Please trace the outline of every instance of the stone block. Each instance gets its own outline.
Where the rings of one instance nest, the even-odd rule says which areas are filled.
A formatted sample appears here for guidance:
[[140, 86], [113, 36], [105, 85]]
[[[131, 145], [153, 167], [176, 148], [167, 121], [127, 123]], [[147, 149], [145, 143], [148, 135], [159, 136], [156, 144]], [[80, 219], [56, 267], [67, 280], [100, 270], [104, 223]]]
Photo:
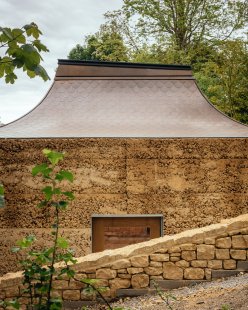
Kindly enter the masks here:
[[208, 261], [208, 268], [213, 269], [222, 269], [222, 260], [212, 260]]
[[68, 281], [62, 280], [54, 280], [53, 283], [53, 288], [56, 289], [68, 289]]
[[230, 236], [237, 235], [241, 232], [238, 230], [232, 230], [234, 231], [229, 231], [228, 234]]
[[180, 260], [176, 262], [175, 265], [179, 267], [186, 268], [190, 266], [190, 263], [188, 261], [184, 260]]
[[66, 300], [80, 300], [80, 290], [64, 290], [63, 293], [63, 299]]
[[129, 274], [118, 274], [118, 277], [121, 278], [126, 279], [130, 279], [131, 277], [131, 275]]
[[5, 290], [2, 290], [1, 288], [0, 293], [0, 300], [4, 300], [6, 296], [5, 294]]
[[73, 279], [69, 279], [71, 280], [67, 283], [69, 283], [69, 287], [67, 288], [72, 289], [81, 289], [85, 287], [85, 284], [79, 281]]
[[170, 257], [170, 261], [172, 262], [176, 262], [180, 260], [181, 258], [176, 256], [174, 257]]
[[115, 279], [109, 281], [109, 283], [111, 290], [116, 290], [122, 288], [129, 288], [131, 284], [131, 283], [130, 279], [115, 278]]
[[234, 235], [236, 236], [232, 236], [232, 248], [237, 249], [247, 249], [248, 247], [248, 235]]
[[136, 267], [145, 267], [149, 266], [149, 256], [147, 255], [141, 255], [139, 256], [135, 256], [130, 259], [131, 265], [131, 266]]
[[107, 279], [97, 279], [95, 286], [98, 287], [105, 287], [109, 286], [109, 280]]
[[232, 259], [241, 260], [246, 260], [246, 250], [238, 250], [232, 249], [231, 248], [230, 253]]
[[181, 252], [181, 250], [180, 246], [173, 246], [175, 247], [171, 247], [168, 251], [168, 253], [171, 253], [169, 254], [174, 253]]
[[213, 237], [207, 237], [209, 238], [205, 238], [205, 244], [210, 245], [215, 245], [215, 238]]
[[132, 287], [136, 289], [148, 287], [149, 285], [149, 276], [145, 274], [137, 274], [133, 275], [131, 279], [131, 283]]
[[127, 269], [123, 269], [125, 268], [121, 269], [119, 269], [118, 268], [117, 273], [119, 273], [127, 274]]
[[87, 278], [91, 279], [95, 279], [96, 277], [96, 273], [87, 273]]
[[196, 258], [196, 252], [191, 250], [183, 250], [181, 254], [181, 258], [184, 260], [189, 261], [195, 260]]
[[[20, 297], [22, 298], [18, 298], [19, 303], [22, 305], [28, 305], [30, 303], [30, 299], [26, 297]], [[52, 297], [61, 297], [61, 295], [59, 296], [53, 296], [52, 294]]]
[[184, 250], [187, 251], [195, 251], [196, 249], [196, 244], [188, 243], [189, 244], [184, 244], [180, 245], [181, 250], [184, 251]]
[[231, 239], [230, 237], [226, 237], [224, 238], [220, 238], [216, 240], [216, 247], [219, 248], [223, 248], [228, 249], [226, 248], [231, 248], [232, 242], [231, 243]]
[[163, 273], [163, 268], [161, 267], [145, 267], [144, 270], [145, 273], [149, 275], [155, 275], [153, 276], [158, 275], [159, 275]]
[[62, 292], [64, 291], [60, 290], [52, 290], [51, 295], [53, 298], [62, 298]]
[[75, 279], [79, 280], [87, 278], [87, 274], [83, 273], [76, 273], [74, 276]]
[[228, 259], [230, 258], [229, 249], [216, 249], [216, 259]]
[[171, 252], [170, 257], [180, 257], [181, 255], [181, 253], [179, 252], [174, 252], [176, 253], [172, 253]]
[[131, 266], [131, 262], [127, 259], [123, 259], [119, 260], [113, 263], [111, 266], [112, 269], [121, 269], [126, 268]]
[[240, 233], [243, 234], [248, 235], [248, 227], [242, 229], [240, 229]]
[[[90, 294], [86, 292], [83, 290], [81, 290], [81, 293], [80, 300], [85, 301], [88, 303], [88, 301], [93, 301], [97, 298], [95, 298], [95, 294], [93, 293], [94, 294]], [[63, 300], [63, 305], [65, 305], [65, 303]]]
[[185, 279], [189, 279], [193, 280], [193, 279], [197, 280], [204, 279], [205, 273], [204, 274], [204, 269], [199, 268], [195, 268], [189, 267], [191, 268], [186, 268], [184, 271], [184, 277]]
[[154, 253], [157, 254], [157, 253], [160, 254], [164, 254], [168, 252], [168, 249], [166, 248], [164, 249], [160, 249]]
[[127, 268], [128, 275], [129, 274], [135, 274], [142, 273], [144, 269], [143, 268], [131, 267], [129, 268]]
[[227, 270], [232, 269], [236, 269], [236, 260], [228, 259], [230, 260], [224, 260], [223, 263], [223, 268], [225, 269], [229, 269]]
[[154, 261], [161, 262], [165, 262], [169, 261], [169, 254], [151, 254], [150, 257], [151, 260]]
[[98, 269], [96, 272], [96, 278], [99, 279], [112, 279], [116, 277], [117, 275], [117, 274], [116, 270], [113, 270], [109, 268], [101, 268], [103, 269]]
[[154, 281], [163, 280], [163, 276], [159, 275], [157, 276], [150, 276], [150, 280], [156, 280]]
[[212, 270], [207, 268], [205, 268], [205, 276], [206, 280], [211, 280], [212, 278]]
[[214, 259], [215, 255], [215, 247], [212, 245], [207, 245], [203, 244], [201, 245], [197, 245], [197, 259], [202, 260], [209, 260]]
[[202, 268], [207, 267], [207, 260], [192, 260], [194, 261], [190, 261], [192, 262], [190, 263], [192, 267], [197, 267]]
[[237, 264], [237, 269], [241, 271], [248, 271], [248, 261], [238, 261]]
[[152, 267], [162, 267], [162, 262], [150, 261], [150, 262], [149, 266]]
[[12, 286], [14, 287], [10, 287], [5, 290], [5, 296], [6, 298], [11, 297], [18, 297], [19, 295], [19, 287], [17, 286]]
[[164, 263], [163, 264], [163, 277], [166, 279], [183, 279], [183, 269], [175, 265], [174, 263], [170, 262], [166, 262]]

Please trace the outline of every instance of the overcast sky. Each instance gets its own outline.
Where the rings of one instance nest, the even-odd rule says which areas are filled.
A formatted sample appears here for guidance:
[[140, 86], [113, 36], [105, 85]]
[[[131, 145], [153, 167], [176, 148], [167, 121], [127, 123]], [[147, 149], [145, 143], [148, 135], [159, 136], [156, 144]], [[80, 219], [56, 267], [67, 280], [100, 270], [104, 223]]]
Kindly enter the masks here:
[[123, 0], [25, 0], [0, 0], [0, 26], [5, 27], [20, 27], [31, 22], [35, 22], [39, 27], [43, 33], [41, 40], [49, 48], [50, 52], [43, 54], [44, 61], [42, 64], [49, 74], [51, 81], [45, 82], [40, 78], [30, 79], [23, 74], [19, 69], [18, 74], [18, 79], [14, 85], [5, 84], [3, 79], [0, 80], [0, 121], [6, 124], [20, 117], [29, 111], [38, 104], [46, 93], [52, 83], [57, 65], [57, 59], [65, 59], [71, 49], [78, 43], [82, 43], [85, 35], [96, 32], [99, 28], [100, 24], [104, 22], [103, 14], [110, 10], [120, 9]]

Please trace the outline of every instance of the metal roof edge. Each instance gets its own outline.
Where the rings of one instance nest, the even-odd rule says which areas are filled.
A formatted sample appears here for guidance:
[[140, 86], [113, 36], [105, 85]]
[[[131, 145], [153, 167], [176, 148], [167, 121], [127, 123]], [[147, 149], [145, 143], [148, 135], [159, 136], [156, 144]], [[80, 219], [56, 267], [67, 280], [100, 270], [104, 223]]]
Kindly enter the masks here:
[[164, 64], [143, 63], [123, 62], [117, 62], [101, 61], [97, 61], [91, 60], [93, 61], [79, 60], [59, 59], [58, 60], [58, 65], [74, 65], [91, 66], [110, 67], [125, 68], [156, 69], [160, 69], [165, 70], [163, 69], [172, 70], [191, 70], [191, 66], [187, 65]]

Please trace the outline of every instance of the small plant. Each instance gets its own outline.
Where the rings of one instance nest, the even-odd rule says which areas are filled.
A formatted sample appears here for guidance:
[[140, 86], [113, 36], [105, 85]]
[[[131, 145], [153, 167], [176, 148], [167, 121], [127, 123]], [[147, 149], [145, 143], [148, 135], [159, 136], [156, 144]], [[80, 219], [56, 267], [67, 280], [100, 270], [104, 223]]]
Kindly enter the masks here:
[[153, 285], [157, 293], [166, 305], [169, 308], [167, 309], [173, 310], [173, 309], [170, 303], [171, 300], [177, 300], [176, 297], [169, 293], [165, 293], [167, 292], [161, 290], [160, 286], [158, 285], [156, 281], [152, 280], [151, 282]]
[[[74, 277], [74, 280], [79, 281], [85, 284], [86, 284], [86, 288], [84, 289], [84, 293], [87, 294], [91, 295], [94, 299], [95, 298], [97, 294], [100, 297], [107, 307], [107, 310], [125, 310], [124, 308], [120, 307], [115, 307], [113, 308], [103, 294], [109, 288], [102, 286], [98, 286], [99, 279], [86, 279], [76, 280]], [[84, 307], [80, 310], [87, 310], [87, 307]]]
[[[44, 181], [51, 184], [46, 186], [41, 190], [45, 198], [38, 205], [39, 208], [49, 208], [53, 213], [55, 220], [52, 226], [52, 234], [53, 243], [51, 247], [38, 251], [31, 248], [36, 238], [32, 235], [26, 237], [19, 241], [16, 247], [12, 248], [13, 252], [18, 252], [21, 250], [27, 250], [27, 257], [21, 261], [23, 270], [25, 290], [22, 292], [22, 296], [27, 296], [29, 300], [28, 309], [36, 309], [43, 310], [52, 309], [54, 310], [62, 308], [62, 299], [52, 297], [53, 282], [54, 278], [66, 274], [69, 279], [73, 277], [75, 273], [69, 266], [70, 263], [75, 263], [76, 261], [73, 256], [73, 252], [69, 248], [67, 240], [63, 237], [59, 235], [60, 213], [66, 209], [70, 201], [75, 198], [72, 192], [63, 190], [61, 186], [63, 182], [73, 182], [73, 176], [71, 172], [59, 168], [58, 163], [64, 158], [64, 154], [46, 149], [42, 151], [49, 163], [43, 163], [34, 167], [31, 172], [33, 176], [41, 175]], [[57, 272], [54, 266], [56, 262], [63, 262], [66, 266]]]
[[[25, 259], [20, 261], [23, 269], [23, 274], [24, 278], [23, 282], [25, 289], [21, 292], [21, 296], [28, 298], [27, 310], [58, 310], [62, 309], [62, 302], [61, 298], [53, 297], [53, 282], [55, 278], [60, 278], [65, 275], [68, 278], [86, 284], [85, 292], [94, 296], [99, 296], [110, 310], [124, 310], [124, 308], [112, 308], [103, 294], [108, 288], [99, 286], [97, 284], [99, 280], [95, 279], [76, 279], [75, 272], [70, 266], [77, 262], [73, 255], [73, 251], [69, 247], [68, 241], [64, 237], [59, 235], [60, 213], [67, 209], [69, 202], [74, 199], [73, 193], [62, 189], [66, 182], [73, 182], [73, 174], [66, 170], [60, 169], [58, 165], [60, 161], [64, 159], [64, 153], [44, 149], [43, 153], [47, 159], [47, 162], [36, 166], [31, 170], [34, 177], [40, 175], [46, 184], [41, 190], [45, 198], [37, 205], [40, 209], [49, 208], [53, 213], [55, 219], [52, 227], [52, 246], [41, 250], [35, 250], [33, 245], [36, 240], [35, 235], [30, 235], [17, 242], [17, 246], [12, 249], [13, 252], [18, 252], [22, 250], [26, 252]], [[0, 301], [0, 307], [7, 309], [20, 309], [21, 305], [17, 299], [10, 301]], [[56, 270], [54, 264], [58, 262], [64, 262], [64, 268]], [[4, 193], [3, 188], [0, 184], [0, 198]]]

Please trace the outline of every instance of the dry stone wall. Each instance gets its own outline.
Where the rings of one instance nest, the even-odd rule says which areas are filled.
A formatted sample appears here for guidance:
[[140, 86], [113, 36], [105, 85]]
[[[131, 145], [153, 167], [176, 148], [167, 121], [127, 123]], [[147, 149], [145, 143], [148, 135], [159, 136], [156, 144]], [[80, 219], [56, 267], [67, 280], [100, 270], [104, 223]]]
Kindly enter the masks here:
[[53, 220], [53, 215], [35, 208], [41, 197], [40, 193], [41, 183], [38, 178], [32, 179], [31, 170], [34, 165], [43, 161], [41, 152], [45, 147], [61, 151], [66, 151], [68, 155], [63, 163], [64, 168], [72, 170], [75, 176], [75, 181], [72, 189], [75, 193], [76, 198], [67, 212], [63, 213], [61, 223], [64, 233], [69, 239], [78, 256], [90, 253], [91, 214], [164, 214], [164, 234], [174, 234], [195, 227], [202, 227], [219, 221], [223, 218], [234, 217], [248, 212], [248, 177], [248, 139], [205, 139], [105, 139], [0, 139], [0, 175], [6, 190], [6, 207], [0, 210], [0, 254], [1, 274], [11, 271], [17, 271], [19, 267], [16, 262], [20, 257], [10, 252], [10, 248], [22, 237], [31, 233], [36, 235], [38, 240], [37, 247], [42, 246], [45, 240], [49, 240], [50, 227]]
[[[64, 277], [55, 281], [53, 294], [60, 297], [65, 301], [84, 301], [90, 299], [89, 295], [86, 295], [84, 291], [85, 285], [77, 280], [84, 278], [94, 278], [99, 279], [98, 285], [107, 287], [105, 297], [113, 298], [122, 290], [127, 290], [128, 294], [132, 290], [137, 290], [144, 289], [148, 292], [152, 287], [152, 279], [163, 285], [167, 283], [167, 287], [175, 287], [175, 283], [178, 284], [201, 281], [209, 281], [216, 278], [236, 274], [241, 271], [248, 271], [248, 214], [232, 219], [223, 221], [222, 223], [188, 231], [172, 236], [168, 236], [114, 250], [110, 250], [99, 253], [92, 254], [79, 258], [74, 267], [76, 274], [75, 280], [69, 280]], [[23, 289], [21, 282], [22, 280], [21, 272], [13, 274], [8, 274], [0, 278], [0, 298], [7, 300], [19, 296], [21, 301], [24, 305], [23, 310], [28, 300], [26, 296], [20, 296]], [[58, 263], [57, 268], [62, 268]]]

